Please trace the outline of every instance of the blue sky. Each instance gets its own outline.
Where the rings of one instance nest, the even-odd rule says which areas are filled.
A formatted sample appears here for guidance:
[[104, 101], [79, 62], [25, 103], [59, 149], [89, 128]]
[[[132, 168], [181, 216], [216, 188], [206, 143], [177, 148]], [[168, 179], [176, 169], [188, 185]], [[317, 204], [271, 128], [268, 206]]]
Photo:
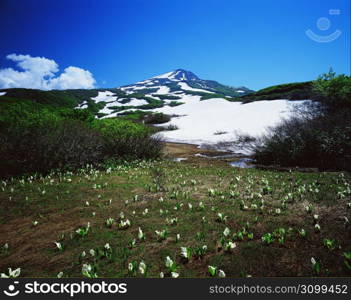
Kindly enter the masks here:
[[[165, 0], [116, 0], [112, 1], [100, 0], [21, 1], [4, 0], [0, 1], [0, 28], [2, 28], [0, 53], [0, 69], [11, 67], [15, 69], [15, 64], [5, 56], [14, 53], [19, 54], [44, 57], [54, 60], [59, 66], [61, 71], [70, 66], [75, 66], [91, 72], [98, 87], [113, 87], [136, 82], [178, 68], [190, 69], [202, 79], [212, 79], [228, 85], [239, 86], [243, 85], [255, 89], [281, 83], [310, 80], [332, 67], [338, 73], [350, 74], [350, 0], [179, 0], [175, 1]], [[308, 38], [304, 32], [309, 29], [323, 37], [341, 29], [342, 34], [337, 40], [327, 43], [318, 43]], [[326, 30], [320, 30], [315, 23], [322, 17], [329, 18], [331, 27]], [[340, 9], [341, 15], [329, 15], [329, 9]]]

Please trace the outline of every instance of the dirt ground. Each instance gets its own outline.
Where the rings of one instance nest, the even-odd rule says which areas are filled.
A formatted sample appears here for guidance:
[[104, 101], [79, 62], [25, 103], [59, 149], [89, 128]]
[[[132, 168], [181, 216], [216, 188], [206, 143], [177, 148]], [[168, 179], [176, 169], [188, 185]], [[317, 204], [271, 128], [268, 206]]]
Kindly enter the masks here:
[[[165, 144], [164, 153], [165, 157], [170, 159], [181, 158], [187, 159], [181, 162], [194, 163], [198, 163], [202, 165], [215, 164], [222, 164], [220, 165], [226, 164], [231, 161], [235, 161], [241, 157], [230, 152], [227, 152], [209, 149], [200, 149], [197, 145], [181, 143], [172, 143], [166, 142]], [[218, 156], [231, 156], [229, 157], [218, 158]]]

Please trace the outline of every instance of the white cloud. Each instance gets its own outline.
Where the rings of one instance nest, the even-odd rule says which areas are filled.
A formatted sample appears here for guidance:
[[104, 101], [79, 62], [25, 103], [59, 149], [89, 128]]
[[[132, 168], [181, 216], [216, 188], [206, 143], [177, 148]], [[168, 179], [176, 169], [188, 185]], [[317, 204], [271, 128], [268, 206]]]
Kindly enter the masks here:
[[94, 88], [96, 82], [92, 74], [87, 70], [72, 66], [68, 67], [59, 75], [56, 73], [60, 70], [58, 64], [53, 60], [48, 59], [44, 57], [33, 57], [29, 55], [8, 54], [6, 58], [15, 62], [19, 70], [19, 71], [12, 68], [8, 68], [0, 69], [0, 89], [9, 88], [28, 88], [48, 90], [51, 89], [57, 89]]

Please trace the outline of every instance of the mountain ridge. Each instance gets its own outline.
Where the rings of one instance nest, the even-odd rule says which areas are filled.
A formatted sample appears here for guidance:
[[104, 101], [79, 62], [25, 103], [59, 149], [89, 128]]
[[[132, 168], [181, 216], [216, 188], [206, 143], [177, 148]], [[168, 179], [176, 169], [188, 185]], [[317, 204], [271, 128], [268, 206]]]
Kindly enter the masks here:
[[236, 97], [246, 95], [255, 91], [246, 87], [242, 87], [236, 88], [221, 84], [214, 80], [207, 80], [201, 79], [194, 73], [190, 71], [183, 69], [178, 69], [168, 72], [137, 82], [134, 84], [124, 85], [119, 88], [128, 93], [142, 88], [145, 89], [151, 89], [163, 85], [171, 90], [164, 88], [163, 91], [179, 92], [184, 90], [188, 91], [208, 93], [208, 92], [220, 95], [223, 97]]

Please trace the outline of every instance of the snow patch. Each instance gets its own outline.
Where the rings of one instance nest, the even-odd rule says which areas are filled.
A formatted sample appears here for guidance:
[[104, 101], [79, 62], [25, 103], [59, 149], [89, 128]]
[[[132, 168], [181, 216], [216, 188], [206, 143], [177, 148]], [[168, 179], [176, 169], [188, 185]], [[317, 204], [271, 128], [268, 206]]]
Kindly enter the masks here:
[[[200, 101], [201, 96], [186, 95], [177, 101], [184, 102], [183, 105], [172, 107], [167, 106], [155, 109], [153, 111], [172, 115], [173, 114], [180, 116], [174, 118], [169, 122], [161, 125], [174, 124], [180, 129], [161, 133], [167, 141], [176, 142], [181, 142], [200, 145], [205, 143], [212, 144], [224, 141], [231, 141], [235, 139], [237, 133], [245, 133], [256, 136], [265, 133], [267, 127], [276, 125], [284, 118], [291, 116], [291, 109], [295, 104], [300, 104], [305, 101], [274, 100], [270, 101], [260, 101], [244, 104], [237, 102], [230, 102], [224, 99], [218, 98]], [[213, 135], [214, 131], [219, 131], [226, 132], [225, 134]]]
[[104, 92], [99, 91], [98, 94], [98, 96], [90, 98], [93, 100], [97, 103], [100, 102], [106, 102], [115, 101], [117, 98], [118, 97], [113, 95], [116, 95], [110, 91], [102, 91]]
[[153, 94], [168, 94], [170, 92], [170, 88], [166, 86], [159, 86], [156, 88], [160, 88]]
[[[108, 114], [112, 116], [117, 116], [112, 112], [115, 110], [111, 109], [111, 107], [126, 106], [139, 106], [148, 104], [148, 102], [147, 101], [143, 99], [131, 98], [131, 100], [129, 102], [125, 103], [121, 103], [117, 101], [113, 102], [107, 104], [103, 109], [99, 110], [99, 114], [100, 113]], [[108, 117], [110, 117], [109, 115]]]
[[185, 90], [194, 91], [201, 92], [210, 93], [214, 94], [214, 92], [209, 91], [201, 89], [198, 89], [190, 87], [187, 83], [183, 82], [179, 82], [178, 84], [181, 88], [181, 89]]
[[7, 92], [0, 92], [0, 96], [4, 96], [6, 93]]
[[170, 72], [169, 72], [156, 76], [151, 78], [170, 78], [174, 72], [172, 71]]

